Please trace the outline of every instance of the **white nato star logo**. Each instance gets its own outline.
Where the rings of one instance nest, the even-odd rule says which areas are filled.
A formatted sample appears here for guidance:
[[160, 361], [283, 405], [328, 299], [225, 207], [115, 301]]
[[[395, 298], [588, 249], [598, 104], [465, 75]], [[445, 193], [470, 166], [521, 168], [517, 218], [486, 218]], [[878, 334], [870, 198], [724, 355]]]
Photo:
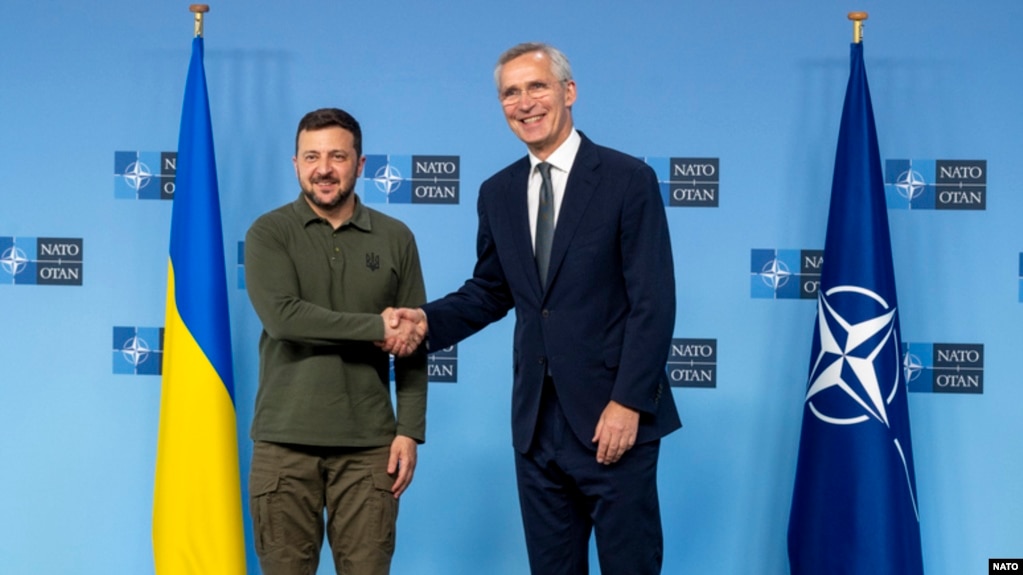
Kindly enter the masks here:
[[147, 342], [137, 336], [133, 336], [124, 343], [121, 350], [122, 354], [126, 361], [137, 367], [146, 361], [149, 355], [151, 350]]
[[770, 286], [774, 290], [784, 286], [792, 275], [786, 264], [777, 258], [775, 258], [765, 264], [759, 274], [766, 285]]
[[136, 191], [140, 190], [146, 186], [153, 175], [151, 171], [147, 165], [140, 161], [136, 161], [129, 165], [122, 176], [129, 186]]
[[400, 172], [389, 164], [378, 169], [373, 178], [377, 188], [382, 192], [389, 195], [398, 188], [402, 179]]
[[[836, 286], [819, 295], [818, 320], [819, 353], [811, 370], [811, 379], [805, 402], [817, 418], [826, 423], [838, 425], [854, 425], [874, 418], [891, 430], [886, 406], [891, 404], [899, 387], [900, 371], [895, 368], [889, 392], [885, 396], [881, 386], [887, 382], [879, 380], [875, 362], [882, 353], [895, 353], [893, 365], [898, 366], [900, 352], [895, 331], [895, 310], [878, 294], [858, 286]], [[841, 315], [828, 299], [837, 294], [848, 294], [871, 299], [882, 308], [879, 314], [853, 324]], [[819, 396], [821, 405], [836, 405], [835, 392], [841, 401], [843, 394], [862, 410], [862, 415], [851, 417], [836, 417], [825, 413], [815, 405], [814, 398]], [[907, 489], [914, 513], [919, 522], [918, 507], [905, 452], [898, 437], [892, 437], [892, 443], [903, 465]], [[890, 346], [891, 352], [884, 351]]]
[[915, 380], [921, 373], [924, 368], [923, 364], [917, 356], [906, 352], [904, 356], [902, 365], [905, 379], [907, 383]]
[[922, 175], [913, 169], [909, 169], [898, 176], [895, 183], [896, 189], [901, 196], [911, 201], [921, 195], [926, 185], [926, 183]]
[[[893, 399], [898, 386], [899, 373], [897, 369], [886, 396], [881, 385], [890, 383], [879, 380], [875, 362], [886, 347], [894, 343], [896, 310], [876, 293], [858, 286], [837, 286], [820, 295], [818, 310], [819, 353], [814, 361], [806, 401], [814, 415], [826, 423], [845, 425], [857, 424], [872, 418], [889, 427], [886, 407]], [[832, 305], [828, 298], [838, 293], [849, 293], [873, 299], [884, 311], [879, 315], [854, 323], [843, 317]], [[820, 396], [822, 406], [834, 402], [835, 391], [847, 395], [864, 413], [854, 417], [838, 417], [826, 414], [813, 400], [823, 393], [828, 392], [827, 398]], [[894, 349], [897, 356], [900, 350]]]
[[24, 252], [15, 246], [12, 246], [4, 251], [0, 256], [0, 264], [5, 272], [11, 275], [17, 275], [23, 271], [27, 265], [28, 260]]

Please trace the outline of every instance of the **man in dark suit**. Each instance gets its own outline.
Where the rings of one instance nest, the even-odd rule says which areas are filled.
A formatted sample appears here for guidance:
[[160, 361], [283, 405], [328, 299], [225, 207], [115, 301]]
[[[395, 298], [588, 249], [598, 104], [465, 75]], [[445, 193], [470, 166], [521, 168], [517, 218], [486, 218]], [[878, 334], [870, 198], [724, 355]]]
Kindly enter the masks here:
[[595, 144], [574, 129], [571, 111], [578, 93], [565, 55], [549, 45], [533, 43], [514, 46], [500, 57], [495, 73], [500, 102], [511, 131], [527, 145], [528, 154], [482, 183], [478, 203], [478, 259], [472, 276], [460, 289], [417, 310], [398, 310], [398, 317], [418, 322], [432, 350], [450, 346], [515, 310], [512, 422], [519, 495], [531, 568], [533, 574], [587, 574], [589, 535], [594, 531], [603, 575], [636, 575], [660, 573], [663, 545], [656, 480], [660, 438], [681, 426], [664, 368], [676, 317], [673, 263], [665, 212], [654, 172], [643, 161]]

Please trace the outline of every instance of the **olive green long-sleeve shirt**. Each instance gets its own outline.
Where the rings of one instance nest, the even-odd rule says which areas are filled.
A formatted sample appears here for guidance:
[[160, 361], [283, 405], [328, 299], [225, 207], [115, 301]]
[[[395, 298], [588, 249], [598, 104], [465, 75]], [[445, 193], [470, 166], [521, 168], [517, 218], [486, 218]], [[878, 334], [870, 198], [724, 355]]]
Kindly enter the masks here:
[[425, 302], [425, 289], [414, 235], [402, 222], [363, 205], [357, 196], [353, 217], [336, 229], [315, 214], [300, 193], [297, 200], [260, 216], [247, 232], [245, 246], [245, 278], [250, 300], [264, 327], [259, 340], [260, 365], [259, 382], [251, 434], [253, 440], [307, 445], [364, 447], [389, 445], [397, 433], [424, 442], [427, 386], [426, 356], [422, 351], [394, 361], [397, 414], [391, 399], [388, 355], [371, 343], [384, 339], [384, 325], [380, 314], [386, 307], [418, 307]]

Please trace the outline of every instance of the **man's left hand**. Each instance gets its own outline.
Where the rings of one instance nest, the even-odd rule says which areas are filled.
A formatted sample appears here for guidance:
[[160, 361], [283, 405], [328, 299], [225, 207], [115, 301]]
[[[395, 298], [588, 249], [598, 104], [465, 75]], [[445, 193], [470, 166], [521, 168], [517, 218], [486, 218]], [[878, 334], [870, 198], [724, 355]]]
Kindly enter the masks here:
[[394, 438], [391, 445], [387, 471], [391, 475], [397, 474], [397, 478], [392, 487], [394, 498], [398, 499], [411, 483], [416, 465], [417, 455], [417, 444], [415, 440], [406, 436], [399, 435]]
[[630, 449], [634, 446], [637, 435], [639, 419], [639, 412], [612, 400], [604, 409], [598, 422], [592, 442], [597, 443], [597, 459], [598, 463], [609, 465], [616, 462]]

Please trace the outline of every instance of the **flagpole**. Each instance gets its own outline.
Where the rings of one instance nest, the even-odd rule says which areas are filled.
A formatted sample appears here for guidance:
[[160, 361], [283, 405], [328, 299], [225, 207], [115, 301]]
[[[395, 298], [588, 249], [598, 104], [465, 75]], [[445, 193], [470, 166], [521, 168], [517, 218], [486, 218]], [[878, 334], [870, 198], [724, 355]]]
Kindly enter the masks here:
[[209, 11], [209, 6], [205, 4], [193, 4], [189, 6], [189, 10], [194, 13], [194, 37], [203, 37], [203, 22], [204, 14]]
[[862, 42], [863, 32], [863, 21], [868, 19], [868, 12], [850, 12], [848, 15], [848, 19], [853, 21], [853, 43], [858, 44]]

